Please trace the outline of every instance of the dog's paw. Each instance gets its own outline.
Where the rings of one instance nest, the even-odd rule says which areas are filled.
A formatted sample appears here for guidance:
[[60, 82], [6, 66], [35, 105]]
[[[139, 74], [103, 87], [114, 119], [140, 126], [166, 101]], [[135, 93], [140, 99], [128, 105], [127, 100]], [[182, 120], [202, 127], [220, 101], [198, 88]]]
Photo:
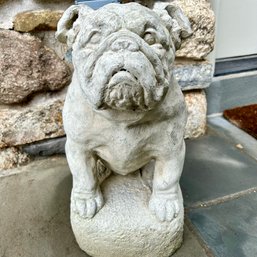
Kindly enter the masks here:
[[152, 214], [156, 216], [159, 220], [163, 222], [165, 221], [169, 221], [169, 222], [176, 218], [178, 215], [180, 210], [179, 205], [178, 197], [173, 195], [172, 197], [168, 198], [167, 196], [161, 195], [152, 195], [152, 196], [149, 202], [149, 208]]
[[82, 217], [83, 218], [93, 218], [96, 213], [103, 207], [104, 203], [102, 195], [100, 190], [96, 190], [98, 191], [96, 193], [88, 194], [81, 194], [73, 193], [71, 199], [71, 207], [72, 211], [76, 213]]

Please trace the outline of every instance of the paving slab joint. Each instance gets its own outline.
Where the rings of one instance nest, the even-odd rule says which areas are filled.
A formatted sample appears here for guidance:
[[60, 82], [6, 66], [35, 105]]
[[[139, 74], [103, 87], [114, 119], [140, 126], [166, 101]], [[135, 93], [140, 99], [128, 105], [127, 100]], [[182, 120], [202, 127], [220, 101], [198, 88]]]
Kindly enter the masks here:
[[189, 218], [186, 217], [185, 220], [185, 224], [191, 232], [195, 237], [198, 242], [204, 250], [207, 256], [210, 257], [215, 257], [215, 256], [204, 240], [202, 238], [199, 233], [197, 229], [191, 222], [189, 219]]
[[257, 187], [252, 187], [252, 188], [238, 192], [221, 197], [214, 199], [208, 201], [198, 202], [191, 206], [187, 208], [187, 210], [194, 209], [202, 208], [206, 208], [220, 204], [233, 200], [241, 198], [245, 196], [253, 193], [257, 193]]

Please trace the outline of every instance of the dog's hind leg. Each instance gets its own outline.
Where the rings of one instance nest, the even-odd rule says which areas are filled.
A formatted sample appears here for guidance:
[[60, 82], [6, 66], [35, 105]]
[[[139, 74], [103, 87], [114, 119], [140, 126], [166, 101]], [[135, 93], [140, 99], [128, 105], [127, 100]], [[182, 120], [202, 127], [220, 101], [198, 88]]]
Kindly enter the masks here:
[[96, 176], [96, 161], [97, 159], [92, 152], [87, 151], [84, 144], [78, 143], [67, 137], [66, 147], [66, 154], [69, 165], [73, 178], [73, 186], [71, 198], [71, 207], [73, 211], [77, 213], [82, 217], [87, 218], [91, 218], [102, 208], [103, 204], [103, 199]]

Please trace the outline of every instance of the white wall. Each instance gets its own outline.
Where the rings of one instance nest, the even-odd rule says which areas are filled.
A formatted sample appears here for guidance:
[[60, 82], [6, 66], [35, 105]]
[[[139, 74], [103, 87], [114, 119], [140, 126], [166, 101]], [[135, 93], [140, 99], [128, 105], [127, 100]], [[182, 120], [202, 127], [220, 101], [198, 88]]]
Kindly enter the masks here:
[[239, 56], [254, 54], [257, 54], [257, 0], [211, 0], [212, 5], [216, 15], [217, 24], [215, 58], [223, 58]]

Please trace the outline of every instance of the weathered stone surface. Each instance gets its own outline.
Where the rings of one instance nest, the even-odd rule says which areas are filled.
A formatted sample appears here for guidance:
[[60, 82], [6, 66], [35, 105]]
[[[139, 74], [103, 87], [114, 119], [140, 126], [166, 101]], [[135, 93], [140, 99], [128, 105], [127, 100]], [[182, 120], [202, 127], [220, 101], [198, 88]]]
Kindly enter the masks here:
[[[66, 10], [58, 24], [57, 37], [63, 43], [67, 42], [68, 46], [72, 47], [73, 63], [75, 68], [63, 111], [64, 123], [67, 136], [66, 153], [72, 173], [78, 179], [74, 179], [72, 200], [74, 209], [82, 218], [92, 218], [100, 210], [104, 203], [97, 178], [92, 173], [96, 172], [103, 173], [108, 170], [100, 160], [104, 159], [105, 166], [119, 174], [126, 175], [147, 165], [152, 159], [156, 159], [156, 171], [153, 184], [153, 193], [148, 203], [149, 209], [161, 221], [170, 221], [176, 218], [179, 211], [178, 183], [182, 170], [185, 151], [183, 138], [186, 121], [186, 108], [183, 96], [178, 84], [174, 79], [170, 68], [173, 64], [175, 51], [174, 46], [178, 47], [182, 30], [186, 36], [190, 31], [189, 22], [179, 8], [174, 7], [171, 13], [159, 8], [157, 16], [155, 11], [135, 3], [131, 3], [125, 6], [119, 4], [107, 5], [95, 11], [84, 5], [75, 5]], [[177, 21], [177, 30], [172, 25], [172, 18]], [[165, 184], [164, 188], [160, 189], [159, 185]], [[149, 27], [144, 25], [150, 23]], [[172, 45], [170, 38], [174, 41]]]
[[62, 113], [63, 100], [57, 99], [52, 101], [35, 105], [31, 105], [23, 107], [18, 107], [14, 109], [4, 108], [0, 108], [0, 148], [11, 146], [20, 145], [42, 140], [48, 138], [63, 136], [64, 134], [62, 123]]
[[185, 100], [187, 105], [188, 113], [188, 118], [186, 127], [185, 138], [196, 138], [204, 134], [206, 130], [206, 119], [207, 105], [206, 96], [203, 90], [196, 90], [194, 91], [184, 92]]
[[193, 35], [188, 38], [183, 40], [181, 47], [176, 53], [176, 57], [184, 57], [196, 59], [202, 59], [206, 57], [214, 48], [215, 29], [215, 17], [208, 0], [176, 0], [177, 4], [180, 6], [191, 22], [191, 26], [193, 31]]
[[29, 157], [26, 153], [21, 152], [21, 151], [14, 147], [9, 147], [11, 148], [0, 149], [0, 171], [13, 168], [19, 166], [23, 165], [29, 162], [30, 158]]
[[[55, 51], [56, 54], [63, 60], [65, 60], [65, 58], [68, 48], [67, 50], [67, 45], [65, 44], [60, 43], [55, 37], [55, 32], [53, 31], [40, 31], [38, 32], [33, 32], [29, 33], [36, 37], [39, 38], [46, 47], [50, 48]], [[72, 66], [72, 62], [68, 63], [68, 64], [71, 69]]]
[[14, 26], [14, 30], [21, 32], [41, 31], [42, 30], [56, 30], [57, 26], [57, 24], [63, 13], [63, 11], [42, 10], [37, 10], [35, 11], [28, 11], [20, 13], [18, 13], [15, 17], [13, 22]]
[[191, 61], [187, 59], [185, 60], [177, 59], [175, 63], [174, 69], [174, 73], [175, 77], [177, 80], [183, 91], [195, 89], [200, 89], [208, 87], [212, 81], [213, 73], [213, 68], [212, 64], [207, 61]]
[[15, 16], [16, 15], [21, 12], [33, 10], [47, 9], [54, 10], [64, 10], [70, 6], [71, 4], [75, 4], [73, 0], [5, 0], [7, 1], [2, 0], [1, 2], [0, 0], [0, 28], [6, 29], [10, 29], [13, 27], [13, 23], [12, 23]]
[[0, 103], [8, 104], [13, 103], [17, 103], [25, 101], [27, 97], [36, 92], [50, 90], [58, 90], [64, 87], [69, 83], [71, 74], [69, 67], [50, 49], [45, 47], [40, 40], [27, 34], [22, 34], [13, 31], [1, 30], [0, 33]]
[[66, 137], [59, 137], [61, 138], [48, 139], [43, 141], [37, 142], [27, 145], [22, 146], [22, 150], [26, 153], [32, 156], [50, 156], [56, 154], [63, 154], [65, 153], [65, 149]]
[[150, 213], [146, 203], [149, 199], [151, 194], [151, 189], [140, 176], [140, 171], [126, 176], [113, 175], [105, 181], [103, 185], [101, 186], [106, 203], [96, 216], [92, 219], [81, 218], [78, 214], [71, 212], [71, 217], [72, 227], [79, 245], [83, 249], [91, 256], [98, 257], [134, 257], [138, 256], [143, 257], [169, 257], [182, 244], [183, 224], [183, 213], [182, 196], [179, 189], [179, 194], [180, 212], [176, 219], [171, 222], [160, 222], [155, 216]]

